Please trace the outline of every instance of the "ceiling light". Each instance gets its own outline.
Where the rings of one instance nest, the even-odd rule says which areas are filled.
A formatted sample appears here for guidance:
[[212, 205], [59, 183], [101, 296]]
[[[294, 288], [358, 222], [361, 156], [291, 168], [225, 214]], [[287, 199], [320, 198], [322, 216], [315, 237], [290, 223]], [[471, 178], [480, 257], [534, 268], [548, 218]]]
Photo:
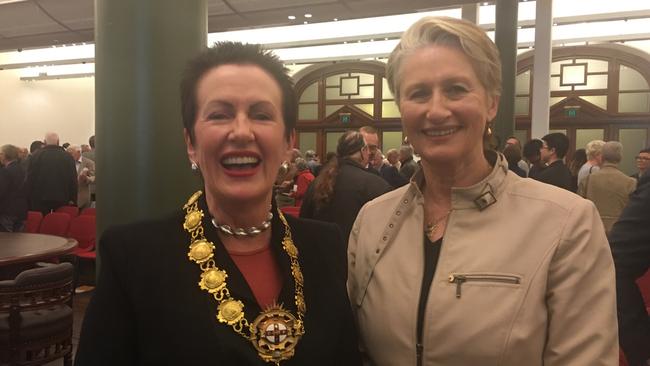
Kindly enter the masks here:
[[338, 21], [338, 18], [334, 18], [333, 21]]
[[309, 23], [306, 21], [304, 21], [303, 24], [305, 24], [305, 25]]
[[0, 0], [0, 5], [2, 5], [6, 4], [22, 2], [26, 1], [28, 0]]
[[293, 15], [289, 15], [288, 18], [290, 20], [294, 20], [297, 18]]
[[483, 2], [482, 4], [483, 6], [487, 6], [488, 4], [488, 2]]
[[312, 16], [312, 14], [308, 13], [304, 14], [304, 17], [307, 18], [311, 18]]

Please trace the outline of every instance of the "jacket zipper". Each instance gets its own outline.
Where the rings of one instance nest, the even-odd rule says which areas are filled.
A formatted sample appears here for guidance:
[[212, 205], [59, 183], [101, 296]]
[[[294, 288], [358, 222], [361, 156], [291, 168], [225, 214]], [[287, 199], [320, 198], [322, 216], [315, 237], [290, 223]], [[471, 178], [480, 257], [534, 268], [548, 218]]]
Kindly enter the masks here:
[[456, 298], [461, 298], [461, 290], [462, 284], [469, 281], [490, 282], [494, 282], [512, 284], [520, 284], [522, 280], [518, 277], [513, 275], [503, 275], [481, 274], [450, 274], [448, 278], [448, 283], [456, 283]]

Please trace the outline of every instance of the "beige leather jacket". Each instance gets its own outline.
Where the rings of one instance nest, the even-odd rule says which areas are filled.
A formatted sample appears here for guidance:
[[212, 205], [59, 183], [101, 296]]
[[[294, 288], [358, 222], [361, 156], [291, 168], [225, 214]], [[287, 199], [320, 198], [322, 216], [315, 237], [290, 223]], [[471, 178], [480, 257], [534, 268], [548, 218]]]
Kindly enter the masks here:
[[[565, 190], [509, 173], [505, 159], [500, 154], [490, 176], [474, 186], [452, 189], [452, 211], [449, 217], [437, 266], [426, 307], [423, 337], [423, 365], [480, 366], [571, 366], [618, 365], [618, 351], [614, 269], [610, 251], [599, 215], [591, 202]], [[350, 237], [348, 290], [360, 331], [362, 347], [371, 365], [416, 365], [416, 332], [417, 310], [423, 273], [423, 197], [421, 191], [423, 176], [420, 170], [408, 185], [379, 197], [365, 205], [358, 215]]]

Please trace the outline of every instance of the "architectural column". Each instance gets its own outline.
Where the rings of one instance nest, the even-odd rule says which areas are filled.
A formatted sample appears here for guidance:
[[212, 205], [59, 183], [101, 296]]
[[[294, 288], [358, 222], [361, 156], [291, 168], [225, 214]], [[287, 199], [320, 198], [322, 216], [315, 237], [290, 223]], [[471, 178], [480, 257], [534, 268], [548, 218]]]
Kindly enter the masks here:
[[502, 146], [506, 138], [514, 134], [514, 113], [517, 41], [518, 0], [497, 0], [496, 7], [495, 42], [499, 50], [502, 64], [502, 92], [499, 105], [499, 109], [493, 125], [493, 131], [499, 138]]
[[541, 138], [549, 132], [550, 106], [550, 70], [552, 55], [552, 26], [553, 22], [552, 11], [553, 0], [536, 0], [535, 38], [533, 72], [531, 127], [531, 138]]
[[479, 21], [478, 17], [479, 11], [479, 6], [481, 6], [477, 3], [474, 3], [470, 4], [463, 4], [461, 8], [462, 15], [462, 19], [469, 21], [477, 25]]
[[95, 84], [97, 199], [98, 236], [109, 226], [162, 215], [181, 208], [186, 199], [198, 185], [198, 179], [191, 174], [183, 137], [180, 107], [179, 86], [182, 71], [187, 60], [207, 46], [207, 0], [180, 1], [171, 0], [95, 0], [95, 57], [96, 61]]

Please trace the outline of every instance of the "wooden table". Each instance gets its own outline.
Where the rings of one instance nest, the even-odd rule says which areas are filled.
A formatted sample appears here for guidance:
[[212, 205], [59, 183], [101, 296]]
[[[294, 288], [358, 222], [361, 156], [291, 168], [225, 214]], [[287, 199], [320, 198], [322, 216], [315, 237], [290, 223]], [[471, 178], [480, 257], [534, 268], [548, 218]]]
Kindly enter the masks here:
[[50, 235], [27, 233], [10, 233], [0, 232], [0, 267], [2, 267], [19, 264], [33, 263], [58, 257], [63, 255], [72, 253], [77, 246], [77, 241], [73, 239]]

